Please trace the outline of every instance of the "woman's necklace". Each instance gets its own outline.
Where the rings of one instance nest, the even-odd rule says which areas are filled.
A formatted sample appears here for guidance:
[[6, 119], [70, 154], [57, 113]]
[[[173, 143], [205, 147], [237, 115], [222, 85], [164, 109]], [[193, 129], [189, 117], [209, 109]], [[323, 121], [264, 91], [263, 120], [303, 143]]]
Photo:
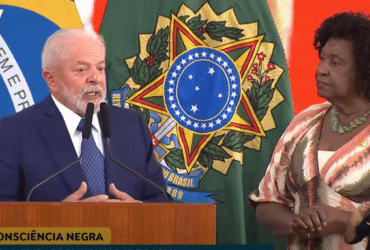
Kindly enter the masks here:
[[341, 133], [349, 132], [356, 128], [360, 125], [364, 123], [366, 121], [366, 117], [370, 114], [370, 110], [365, 114], [362, 116], [357, 117], [354, 121], [344, 125], [341, 125], [339, 122], [338, 114], [337, 109], [334, 105], [331, 112], [331, 118], [330, 122], [332, 131], [336, 133], [343, 134]]

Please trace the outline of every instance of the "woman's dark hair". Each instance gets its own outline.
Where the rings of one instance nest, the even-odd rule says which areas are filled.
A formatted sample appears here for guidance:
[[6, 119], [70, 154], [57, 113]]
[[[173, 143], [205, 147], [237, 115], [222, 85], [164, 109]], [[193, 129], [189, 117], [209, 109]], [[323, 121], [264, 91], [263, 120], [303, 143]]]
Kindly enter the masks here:
[[369, 15], [362, 12], [342, 12], [334, 15], [324, 20], [315, 32], [314, 41], [313, 45], [320, 55], [321, 50], [325, 45], [327, 41], [331, 38], [347, 39], [353, 42], [353, 52], [355, 60], [356, 75], [357, 79], [356, 86], [356, 91], [359, 93], [364, 93], [368, 101], [370, 101], [370, 20]]

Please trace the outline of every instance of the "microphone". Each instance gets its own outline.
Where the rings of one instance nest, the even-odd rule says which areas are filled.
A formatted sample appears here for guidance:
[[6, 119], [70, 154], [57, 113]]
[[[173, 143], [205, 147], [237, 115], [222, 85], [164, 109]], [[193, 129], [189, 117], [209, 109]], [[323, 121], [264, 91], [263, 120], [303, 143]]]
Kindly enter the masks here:
[[102, 127], [103, 135], [103, 136], [106, 141], [109, 156], [113, 161], [126, 170], [140, 178], [154, 187], [161, 191], [161, 192], [165, 198], [166, 202], [169, 202], [168, 196], [163, 188], [153, 182], [124, 164], [115, 159], [112, 154], [111, 150], [110, 141], [111, 133], [109, 119], [109, 115], [107, 107], [107, 104], [103, 101], [100, 105], [100, 110], [102, 121], [103, 129]]
[[94, 111], [94, 104], [92, 103], [88, 103], [85, 114], [85, 121], [82, 133], [82, 138], [85, 140], [87, 140], [89, 137], [91, 133], [92, 120]]
[[90, 135], [91, 134], [92, 118], [94, 110], [94, 104], [92, 103], [88, 103], [85, 114], [85, 121], [83, 129], [82, 134], [83, 141], [82, 142], [81, 153], [78, 159], [59, 171], [33, 186], [28, 193], [26, 200], [28, 202], [34, 190], [63, 172], [81, 161], [82, 151], [84, 149], [86, 142]]
[[100, 105], [100, 112], [102, 119], [103, 129], [102, 127], [103, 137], [106, 139], [110, 139], [111, 135], [111, 132], [109, 119], [107, 106], [105, 102], [102, 102]]

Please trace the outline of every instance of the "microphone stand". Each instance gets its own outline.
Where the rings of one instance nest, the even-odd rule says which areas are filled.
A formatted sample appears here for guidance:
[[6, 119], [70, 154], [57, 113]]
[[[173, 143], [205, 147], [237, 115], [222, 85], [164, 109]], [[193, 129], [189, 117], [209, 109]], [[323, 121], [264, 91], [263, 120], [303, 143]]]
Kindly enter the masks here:
[[136, 176], [142, 179], [146, 182], [158, 189], [159, 189], [165, 198], [166, 202], [169, 202], [169, 199], [166, 193], [163, 188], [153, 182], [147, 178], [138, 173], [130, 168], [124, 164], [115, 159], [112, 154], [110, 144], [110, 138], [108, 137], [106, 138], [105, 138], [107, 146], [108, 153], [111, 159], [120, 166]]

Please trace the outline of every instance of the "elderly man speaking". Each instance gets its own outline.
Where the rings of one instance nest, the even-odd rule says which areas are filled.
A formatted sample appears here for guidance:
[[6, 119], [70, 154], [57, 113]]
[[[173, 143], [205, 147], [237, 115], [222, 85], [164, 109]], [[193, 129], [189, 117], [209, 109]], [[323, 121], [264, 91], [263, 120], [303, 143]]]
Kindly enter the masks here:
[[[103, 122], [99, 109], [106, 96], [105, 59], [105, 45], [102, 37], [92, 32], [80, 29], [59, 30], [46, 41], [42, 55], [42, 73], [51, 93], [44, 101], [14, 115], [0, 120], [0, 201], [24, 201], [34, 186], [41, 183], [30, 195], [31, 201], [78, 201], [101, 202], [159, 202], [167, 200], [162, 189], [165, 188], [162, 172], [153, 154], [151, 138], [146, 124], [138, 113], [117, 107], [107, 106], [107, 114], [110, 121], [110, 140], [104, 140], [102, 134]], [[91, 135], [86, 141], [82, 139], [86, 110], [88, 103], [95, 108], [92, 116]], [[70, 165], [76, 163], [49, 180], [48, 178]], [[144, 177], [139, 179], [138, 174]], [[107, 150], [111, 148], [111, 154]]]

